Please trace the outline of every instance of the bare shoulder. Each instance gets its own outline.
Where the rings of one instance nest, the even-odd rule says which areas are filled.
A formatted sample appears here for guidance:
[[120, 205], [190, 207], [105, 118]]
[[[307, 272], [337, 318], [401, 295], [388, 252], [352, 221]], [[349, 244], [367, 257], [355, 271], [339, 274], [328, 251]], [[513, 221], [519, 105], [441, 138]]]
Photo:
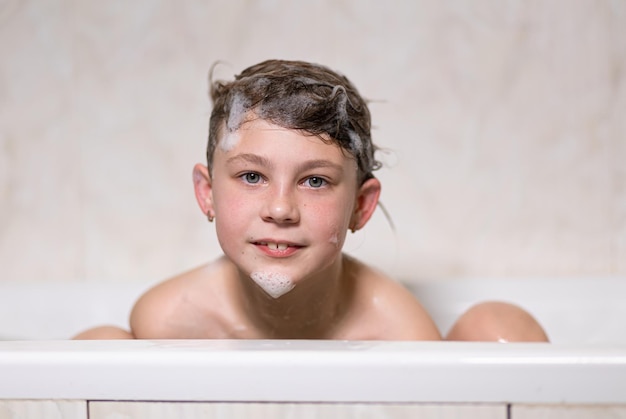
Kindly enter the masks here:
[[192, 338], [197, 334], [193, 329], [202, 317], [203, 307], [194, 302], [194, 296], [211, 294], [203, 290], [211, 278], [219, 268], [219, 262], [213, 262], [204, 265], [161, 282], [150, 289], [139, 298], [133, 307], [130, 318], [131, 331], [136, 338], [143, 339]]
[[431, 317], [413, 294], [399, 282], [355, 259], [348, 259], [348, 263], [353, 264], [352, 268], [356, 273], [356, 303], [360, 306], [358, 310], [368, 321], [370, 325], [375, 325], [376, 330], [373, 331], [376, 339], [395, 340], [441, 340], [441, 335]]

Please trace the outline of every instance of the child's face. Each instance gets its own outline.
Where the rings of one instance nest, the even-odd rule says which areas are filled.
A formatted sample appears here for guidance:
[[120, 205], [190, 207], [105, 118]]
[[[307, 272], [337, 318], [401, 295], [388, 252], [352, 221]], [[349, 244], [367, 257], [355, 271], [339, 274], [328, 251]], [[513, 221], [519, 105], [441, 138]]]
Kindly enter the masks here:
[[308, 136], [257, 119], [246, 123], [236, 133], [221, 139], [213, 158], [213, 170], [207, 181], [206, 208], [198, 197], [202, 208], [215, 214], [218, 239], [224, 252], [244, 273], [252, 278], [271, 295], [276, 298], [288, 291], [304, 279], [318, 275], [327, 275], [339, 266], [339, 260], [348, 228], [360, 228], [367, 221], [377, 202], [380, 186], [376, 179], [371, 179], [360, 187], [357, 183], [357, 167], [354, 159], [334, 144], [326, 143], [314, 136]]

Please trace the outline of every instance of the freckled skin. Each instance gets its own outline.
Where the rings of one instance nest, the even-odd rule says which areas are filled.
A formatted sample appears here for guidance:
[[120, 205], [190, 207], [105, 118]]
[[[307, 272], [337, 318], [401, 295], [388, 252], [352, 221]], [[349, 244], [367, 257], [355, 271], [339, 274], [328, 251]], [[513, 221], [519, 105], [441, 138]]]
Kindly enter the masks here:
[[[163, 282], [144, 294], [134, 306], [130, 321], [130, 336], [137, 338], [274, 338], [424, 340], [440, 340], [440, 334], [429, 315], [409, 291], [390, 278], [341, 252], [348, 229], [360, 229], [367, 223], [377, 204], [380, 188], [378, 180], [370, 179], [358, 186], [356, 164], [353, 158], [333, 144], [258, 120], [242, 125], [237, 142], [229, 149], [216, 148], [211, 174], [202, 164], [195, 167], [194, 176], [197, 200], [204, 214], [214, 214], [216, 230], [224, 255], [213, 262]], [[294, 288], [275, 298], [250, 278], [253, 273], [267, 273], [291, 280]], [[281, 244], [281, 250], [272, 249], [266, 242]], [[97, 338], [88, 332], [77, 338]]]
[[[363, 229], [376, 207], [381, 189], [380, 182], [371, 175], [378, 167], [371, 138], [371, 118], [367, 105], [353, 84], [345, 77], [323, 66], [299, 61], [268, 60], [246, 68], [231, 82], [211, 82], [210, 92], [214, 107], [210, 117], [207, 155], [212, 170], [200, 164], [194, 166], [193, 179], [196, 198], [202, 212], [214, 225], [224, 255], [205, 265], [165, 281], [145, 293], [133, 307], [129, 331], [106, 326], [84, 332], [75, 337], [83, 339], [112, 338], [246, 338], [436, 340], [441, 338], [431, 318], [409, 291], [383, 274], [341, 252], [347, 232]], [[458, 336], [474, 338], [463, 331], [482, 324], [488, 329], [502, 325], [485, 321], [492, 314], [501, 319], [518, 312], [487, 304], [482, 310], [464, 315], [458, 325]], [[293, 131], [267, 122], [299, 128]], [[511, 322], [513, 329], [521, 324]]]
[[[375, 177], [358, 186], [356, 162], [335, 145], [257, 119], [244, 124], [237, 133], [238, 140], [216, 149], [211, 174], [203, 164], [194, 167], [194, 184], [198, 203], [203, 213], [215, 215], [215, 230], [225, 255], [210, 263], [165, 281], [145, 293], [134, 306], [130, 320], [130, 331], [109, 327], [94, 328], [77, 335], [77, 339], [139, 338], [144, 339], [272, 339], [423, 340], [440, 340], [441, 336], [430, 316], [409, 291], [385, 275], [341, 252], [347, 231], [364, 227], [376, 207], [381, 185]], [[505, 306], [487, 306], [480, 316], [470, 313], [463, 317], [449, 338], [464, 340], [494, 340], [504, 335], [490, 333], [473, 334], [469, 332], [484, 324], [485, 330], [498, 329], [502, 325], [487, 322], [490, 313], [501, 319], [510, 315]], [[252, 280], [252, 276], [264, 280], [271, 277], [288, 279], [293, 288], [274, 289], [274, 285]], [[512, 341], [521, 323], [507, 323], [511, 329], [507, 337]]]

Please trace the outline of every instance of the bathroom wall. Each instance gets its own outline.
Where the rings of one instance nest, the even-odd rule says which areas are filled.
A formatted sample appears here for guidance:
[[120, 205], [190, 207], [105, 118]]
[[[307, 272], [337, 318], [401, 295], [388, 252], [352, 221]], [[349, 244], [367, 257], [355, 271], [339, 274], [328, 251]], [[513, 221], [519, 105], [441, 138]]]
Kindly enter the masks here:
[[0, 0], [0, 280], [100, 281], [159, 280], [202, 263], [221, 254], [213, 230], [195, 204], [191, 180], [193, 163], [203, 162], [210, 105], [207, 95], [207, 71], [216, 60], [224, 61], [215, 74], [227, 79], [247, 66], [268, 58], [301, 59], [323, 63], [348, 75], [371, 102], [375, 142], [384, 149], [385, 166], [378, 174], [384, 185], [382, 200], [395, 226], [395, 232], [380, 210], [365, 230], [351, 235], [345, 249], [397, 277], [414, 280], [460, 276], [520, 277], [626, 275], [626, 3], [620, 0], [524, 1], [339, 1], [295, 2], [278, 0], [90, 1]]

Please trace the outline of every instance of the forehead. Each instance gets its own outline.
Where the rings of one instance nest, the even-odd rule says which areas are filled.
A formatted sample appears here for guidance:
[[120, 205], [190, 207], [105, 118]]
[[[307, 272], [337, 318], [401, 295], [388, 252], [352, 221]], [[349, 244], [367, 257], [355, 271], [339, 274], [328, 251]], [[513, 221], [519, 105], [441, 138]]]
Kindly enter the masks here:
[[316, 136], [285, 128], [257, 118], [244, 123], [235, 131], [225, 131], [216, 148], [216, 158], [220, 155], [230, 159], [239, 152], [254, 153], [277, 159], [284, 158], [294, 161], [304, 159], [328, 160], [336, 165], [340, 165], [351, 171], [357, 171], [356, 161], [351, 154], [330, 139], [326, 140]]

